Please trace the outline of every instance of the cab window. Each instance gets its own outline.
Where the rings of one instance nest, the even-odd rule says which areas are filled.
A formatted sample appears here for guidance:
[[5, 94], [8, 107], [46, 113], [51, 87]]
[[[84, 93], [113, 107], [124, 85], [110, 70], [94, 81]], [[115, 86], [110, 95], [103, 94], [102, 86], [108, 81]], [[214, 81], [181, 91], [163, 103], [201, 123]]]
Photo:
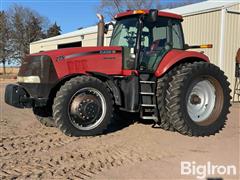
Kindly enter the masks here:
[[176, 49], [183, 49], [184, 43], [183, 44], [183, 39], [182, 28], [180, 22], [176, 21], [173, 21], [172, 24], [172, 32], [173, 48]]
[[137, 34], [138, 28], [138, 19], [135, 17], [131, 17], [133, 18], [128, 18], [119, 20], [116, 24], [112, 35], [110, 46], [121, 46], [131, 48], [135, 47], [136, 43]]

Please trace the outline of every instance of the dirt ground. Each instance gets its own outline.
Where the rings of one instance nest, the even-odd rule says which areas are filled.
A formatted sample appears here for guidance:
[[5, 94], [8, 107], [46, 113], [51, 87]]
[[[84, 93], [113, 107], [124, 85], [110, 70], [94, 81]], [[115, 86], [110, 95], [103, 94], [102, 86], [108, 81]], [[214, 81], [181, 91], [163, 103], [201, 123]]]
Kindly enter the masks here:
[[112, 132], [105, 135], [94, 137], [82, 137], [78, 138], [68, 137], [62, 134], [58, 129], [52, 128], [47, 128], [40, 125], [32, 114], [31, 109], [18, 109], [8, 106], [3, 102], [4, 96], [4, 88], [8, 81], [1, 81], [0, 84], [0, 142], [0, 179], [102, 179], [196, 179], [196, 175], [188, 176], [180, 174], [181, 170], [180, 161], [193, 161], [197, 164], [206, 164], [209, 160], [211, 164], [220, 165], [235, 165], [237, 170], [237, 175], [222, 175], [216, 174], [212, 177], [222, 177], [225, 179], [240, 179], [239, 172], [239, 152], [240, 128], [239, 124], [240, 118], [240, 104], [235, 104], [231, 109], [231, 113], [228, 117], [226, 128], [221, 132], [215, 136], [200, 138], [183, 136], [175, 132], [168, 132], [158, 128], [152, 128], [150, 124], [136, 123], [119, 123], [118, 127], [113, 128]]

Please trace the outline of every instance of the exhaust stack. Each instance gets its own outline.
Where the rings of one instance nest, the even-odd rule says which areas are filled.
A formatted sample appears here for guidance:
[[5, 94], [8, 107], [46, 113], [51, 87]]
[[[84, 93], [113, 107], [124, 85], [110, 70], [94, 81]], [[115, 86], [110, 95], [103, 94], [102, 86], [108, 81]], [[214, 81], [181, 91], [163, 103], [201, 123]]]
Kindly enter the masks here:
[[97, 39], [97, 46], [104, 46], [104, 25], [105, 27], [104, 19], [103, 15], [99, 14], [97, 14], [97, 16], [99, 19], [99, 21], [97, 25], [98, 26]]

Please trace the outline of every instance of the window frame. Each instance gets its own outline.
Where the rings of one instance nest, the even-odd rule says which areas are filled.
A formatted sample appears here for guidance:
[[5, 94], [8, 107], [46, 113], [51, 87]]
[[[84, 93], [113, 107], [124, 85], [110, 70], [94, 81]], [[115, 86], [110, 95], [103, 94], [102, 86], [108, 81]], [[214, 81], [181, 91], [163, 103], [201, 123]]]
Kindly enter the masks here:
[[[183, 30], [181, 20], [173, 19], [174, 18], [161, 17], [159, 16], [157, 21], [161, 22], [161, 19], [167, 22], [168, 25], [166, 26], [167, 30], [166, 39], [167, 39], [169, 44], [171, 47], [171, 49], [183, 50], [184, 48], [185, 42]], [[181, 39], [180, 40], [181, 45], [180, 43], [181, 48], [174, 48], [173, 45], [173, 23], [174, 25], [173, 21], [174, 22], [178, 25], [180, 34], [179, 35]], [[153, 39], [153, 32], [152, 30], [154, 29], [151, 29], [152, 37]], [[149, 38], [149, 43], [151, 42], [150, 39], [152, 38]], [[143, 26], [142, 31], [143, 29], [146, 26]], [[142, 46], [142, 41], [141, 44]], [[149, 46], [151, 45], [150, 43]]]
[[[174, 19], [170, 19], [171, 24], [172, 42], [171, 41], [172, 45], [172, 49], [180, 50], [184, 50], [185, 42], [184, 34], [182, 26], [182, 22], [181, 24], [182, 21]], [[173, 29], [172, 31], [173, 27], [173, 22], [177, 22], [179, 26], [180, 33], [182, 44], [182, 48], [174, 48], [173, 45]]]
[[[161, 22], [160, 18], [166, 21], [166, 26], [161, 26], [166, 28], [166, 36], [167, 42], [166, 42], [170, 47], [170, 49], [169, 49], [165, 52], [164, 53], [159, 61], [160, 62], [155, 62], [153, 69], [147, 69], [154, 72], [159, 65], [161, 61], [168, 52], [175, 49], [180, 50], [184, 50], [184, 45], [185, 43], [183, 31], [181, 21], [179, 20], [168, 18], [163, 17], [159, 17], [158, 21], [159, 21], [160, 24]], [[174, 23], [178, 25], [179, 29], [179, 37], [181, 38], [179, 42], [180, 44], [181, 42], [180, 47], [182, 48], [179, 48], [173, 47], [173, 25]], [[154, 39], [153, 36], [153, 28], [150, 29], [152, 30], [150, 30], [152, 34], [152, 39]], [[161, 49], [157, 50], [156, 49], [156, 54], [159, 51], [161, 51]], [[141, 48], [139, 49], [142, 49], [142, 45]], [[151, 44], [148, 45], [151, 46]], [[138, 60], [141, 61], [141, 59]], [[144, 27], [143, 25], [143, 27], [142, 30]], [[140, 45], [142, 44], [141, 42]], [[139, 66], [138, 68], [140, 68]]]
[[[116, 27], [118, 22], [123, 20], [130, 19], [135, 19], [137, 23], [137, 26], [135, 26], [137, 30], [136, 34], [138, 35], [139, 24], [138, 21], [139, 17], [137, 16], [133, 16], [131, 17], [123, 18], [119, 19], [117, 23], [115, 23], [113, 33], [112, 31], [111, 39], [109, 45], [110, 46], [116, 46], [116, 45], [112, 45], [114, 39], [112, 37], [116, 32]], [[136, 36], [135, 45], [136, 46], [137, 41], [137, 37]], [[126, 46], [120, 46], [122, 47], [128, 47]], [[121, 45], [118, 45], [119, 46]]]

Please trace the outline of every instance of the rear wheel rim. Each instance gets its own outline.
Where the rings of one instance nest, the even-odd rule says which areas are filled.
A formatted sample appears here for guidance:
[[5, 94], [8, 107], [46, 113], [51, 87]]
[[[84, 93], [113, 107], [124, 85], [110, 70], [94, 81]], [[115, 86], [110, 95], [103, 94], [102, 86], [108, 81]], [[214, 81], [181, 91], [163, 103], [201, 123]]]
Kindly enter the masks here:
[[215, 122], [218, 118], [221, 112], [223, 104], [224, 99], [222, 86], [220, 84], [215, 78], [208, 76], [196, 81], [188, 94], [187, 101], [187, 111], [189, 116], [193, 122], [199, 125], [206, 126], [207, 126]]
[[68, 107], [68, 113], [71, 124], [75, 127], [80, 130], [91, 130], [95, 128], [101, 124], [106, 114], [106, 101], [102, 93], [98, 90], [94, 88], [89, 87], [78, 90], [71, 98]]

